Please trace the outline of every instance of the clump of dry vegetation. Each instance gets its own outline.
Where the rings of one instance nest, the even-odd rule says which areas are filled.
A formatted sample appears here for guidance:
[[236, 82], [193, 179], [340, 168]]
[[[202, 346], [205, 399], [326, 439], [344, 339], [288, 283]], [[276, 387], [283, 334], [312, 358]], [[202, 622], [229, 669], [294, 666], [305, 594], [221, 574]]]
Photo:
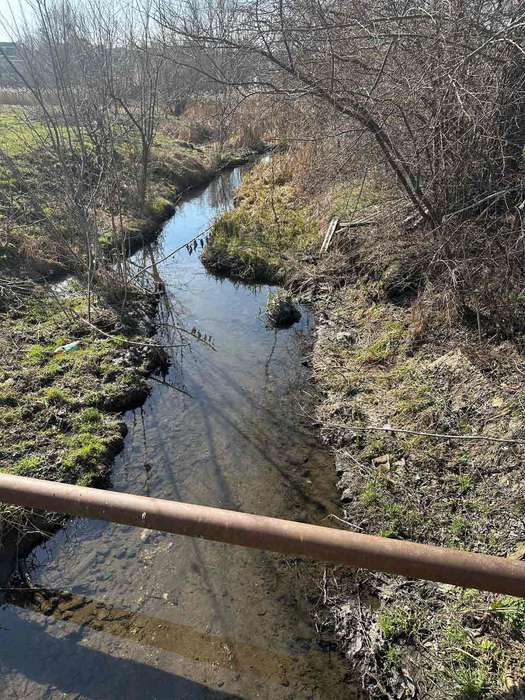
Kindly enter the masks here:
[[[161, 1], [163, 23], [181, 42], [185, 60], [218, 85], [234, 85], [245, 99], [264, 90], [280, 106], [279, 134], [293, 145], [308, 145], [312, 188], [317, 195], [358, 163], [351, 179], [358, 190], [361, 178], [387, 182], [387, 189], [398, 194], [388, 227], [403, 233], [392, 240], [403, 246], [414, 240], [421, 271], [446, 293], [464, 318], [475, 316], [487, 333], [513, 334], [523, 332], [522, 276], [523, 246], [523, 150], [524, 144], [523, 7], [512, 0], [496, 4], [463, 1], [453, 7], [444, 3], [422, 7], [374, 2], [300, 3], [269, 1], [260, 21], [258, 2], [247, 2], [240, 8], [212, 3], [204, 5], [188, 0], [176, 5]], [[217, 61], [217, 52], [223, 50], [225, 57]], [[382, 237], [388, 242], [390, 230]]]

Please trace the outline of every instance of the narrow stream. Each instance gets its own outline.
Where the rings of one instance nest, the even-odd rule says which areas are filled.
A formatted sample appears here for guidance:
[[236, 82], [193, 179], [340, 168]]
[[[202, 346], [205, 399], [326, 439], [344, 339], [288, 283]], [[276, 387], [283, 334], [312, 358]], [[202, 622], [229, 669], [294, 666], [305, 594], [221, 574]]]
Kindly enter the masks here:
[[[44, 589], [30, 605], [4, 605], [0, 610], [0, 698], [88, 698], [93, 700], [199, 698], [352, 698], [340, 657], [319, 645], [310, 610], [324, 595], [310, 565], [251, 550], [76, 518], [32, 555], [30, 569], [33, 585]], [[263, 312], [269, 286], [256, 289], [208, 276], [197, 255], [184, 251], [158, 265], [181, 324], [212, 336], [216, 352], [195, 341], [173, 365], [164, 384], [157, 383], [143, 409], [125, 415], [129, 430], [123, 452], [117, 457], [112, 473], [113, 489], [329, 525], [328, 513], [336, 511], [331, 456], [321, 448], [302, 416], [309, 408], [307, 373], [302, 356], [313, 322], [305, 308], [300, 323], [279, 333], [266, 328]], [[154, 254], [158, 260], [204, 229], [223, 208], [230, 207], [244, 169], [239, 168], [218, 178], [204, 190], [187, 198], [164, 227]], [[168, 385], [183, 387], [191, 398]]]

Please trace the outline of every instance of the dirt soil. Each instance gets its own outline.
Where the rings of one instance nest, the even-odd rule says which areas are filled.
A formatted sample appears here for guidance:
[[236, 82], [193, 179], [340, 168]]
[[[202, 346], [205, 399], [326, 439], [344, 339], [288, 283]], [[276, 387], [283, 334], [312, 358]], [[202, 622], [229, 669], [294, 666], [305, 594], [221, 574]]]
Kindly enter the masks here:
[[[515, 558], [525, 557], [525, 511], [522, 485], [525, 441], [524, 420], [524, 390], [525, 362], [512, 343], [480, 342], [477, 335], [461, 328], [430, 335], [422, 326], [421, 310], [415, 302], [402, 306], [389, 302], [372, 281], [358, 280], [317, 300], [320, 318], [313, 360], [314, 374], [325, 396], [317, 411], [324, 438], [334, 448], [344, 516], [350, 530]], [[369, 697], [410, 698], [523, 698], [525, 623], [525, 603], [521, 600], [452, 587], [362, 571], [355, 574], [334, 569], [328, 596], [328, 614], [349, 662], [359, 669], [362, 684]], [[524, 442], [520, 444], [461, 439], [471, 435], [497, 436]], [[415, 431], [407, 434], [361, 428], [384, 425]], [[455, 439], [427, 437], [420, 432], [459, 436]]]

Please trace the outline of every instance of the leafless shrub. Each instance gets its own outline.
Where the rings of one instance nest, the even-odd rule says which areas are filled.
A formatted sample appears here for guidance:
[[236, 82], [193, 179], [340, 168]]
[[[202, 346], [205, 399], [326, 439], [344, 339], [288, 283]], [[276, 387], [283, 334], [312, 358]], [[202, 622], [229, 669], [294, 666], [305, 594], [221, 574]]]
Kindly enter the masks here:
[[[155, 14], [175, 62], [184, 62], [222, 91], [235, 89], [241, 100], [271, 94], [289, 121], [283, 130], [292, 142], [309, 142], [310, 160], [316, 163], [318, 185], [344, 171], [361, 154], [359, 174], [370, 167], [382, 177], [390, 171], [406, 202], [402, 220], [415, 209], [412, 223], [426, 230], [421, 239], [426, 242], [431, 231], [432, 249], [422, 248], [423, 256], [429, 263], [428, 276], [436, 273], [436, 260], [443, 260], [450, 273], [447, 282], [467, 304], [466, 297], [485, 288], [488, 295], [499, 294], [503, 305], [521, 293], [521, 206], [524, 199], [522, 153], [525, 136], [525, 73], [523, 69], [523, 29], [525, 21], [522, 4], [516, 1], [412, 4], [389, 2], [278, 0], [263, 2], [206, 2], [157, 0]], [[495, 283], [488, 285], [479, 277], [490, 273]], [[483, 262], [487, 248], [495, 258]]]
[[[18, 144], [15, 154], [7, 147], [0, 150], [0, 163], [12, 186], [12, 192], [3, 192], [4, 227], [7, 232], [19, 229], [18, 253], [36, 253], [33, 258], [47, 259], [53, 266], [73, 270], [86, 286], [89, 301], [97, 283], [109, 275], [113, 276], [115, 288], [126, 287], [128, 278], [128, 245], [123, 213], [144, 214], [153, 142], [158, 123], [159, 80], [163, 60], [152, 52], [148, 13], [120, 13], [97, 2], [82, 6], [63, 0], [52, 2], [36, 0], [32, 4], [32, 24], [24, 23], [17, 27], [18, 60], [10, 65], [24, 89], [25, 105], [13, 112], [12, 138], [23, 137], [24, 143]], [[109, 235], [117, 249], [108, 260], [102, 245], [103, 235]], [[123, 148], [129, 161], [136, 158], [136, 167], [129, 167], [129, 173], [122, 172]], [[16, 205], [21, 191], [30, 205], [22, 209]], [[136, 187], [130, 187], [133, 172], [137, 172]], [[32, 163], [39, 178], [31, 175]]]

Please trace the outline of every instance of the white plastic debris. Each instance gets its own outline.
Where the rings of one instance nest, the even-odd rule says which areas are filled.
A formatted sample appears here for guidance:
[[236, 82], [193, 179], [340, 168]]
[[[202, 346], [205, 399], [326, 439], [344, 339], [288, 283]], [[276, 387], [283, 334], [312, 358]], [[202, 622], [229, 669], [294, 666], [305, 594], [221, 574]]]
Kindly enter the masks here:
[[81, 343], [81, 341], [74, 341], [61, 346], [60, 346], [54, 350], [54, 354], [62, 353], [62, 352], [66, 353], [71, 352], [76, 350], [80, 347]]

